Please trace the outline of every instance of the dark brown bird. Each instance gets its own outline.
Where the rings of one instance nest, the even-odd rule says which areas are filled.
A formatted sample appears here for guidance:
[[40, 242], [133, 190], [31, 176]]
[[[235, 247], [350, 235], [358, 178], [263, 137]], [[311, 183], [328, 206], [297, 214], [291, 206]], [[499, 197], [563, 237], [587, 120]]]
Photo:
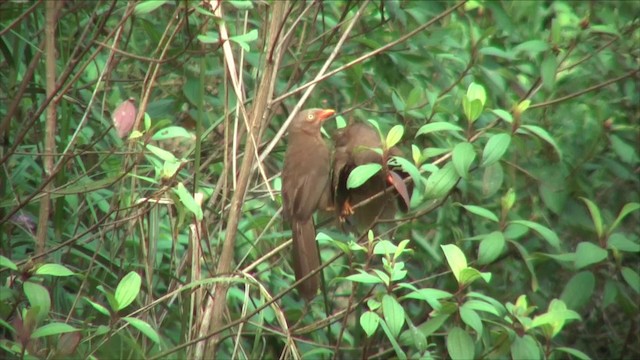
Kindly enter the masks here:
[[[331, 186], [333, 202], [338, 216], [343, 221], [349, 218], [360, 231], [366, 229], [377, 220], [384, 220], [393, 218], [398, 207], [404, 212], [408, 210], [411, 188], [406, 187], [402, 179], [409, 176], [398, 169], [391, 169], [385, 164], [388, 157], [401, 155], [401, 151], [394, 147], [382, 155], [374, 150], [383, 151], [380, 136], [376, 130], [364, 123], [354, 123], [338, 131], [334, 136], [335, 148]], [[347, 189], [347, 180], [352, 170], [358, 166], [368, 163], [377, 163], [382, 165], [382, 170], [372, 177], [359, 187]], [[358, 209], [351, 208], [357, 204], [381, 192], [385, 193]], [[391, 184], [396, 189], [391, 191], [387, 189]]]
[[[292, 231], [293, 247], [293, 266], [297, 281], [321, 265], [315, 240], [316, 234], [313, 214], [319, 206], [323, 197], [327, 196], [330, 176], [330, 152], [320, 133], [321, 123], [336, 112], [330, 109], [309, 109], [300, 112], [293, 120], [289, 128], [288, 143], [284, 161], [284, 168], [282, 174], [282, 192], [284, 216], [290, 223]], [[319, 285], [320, 276], [319, 272], [298, 285], [298, 290], [305, 299], [310, 300], [316, 295]]]

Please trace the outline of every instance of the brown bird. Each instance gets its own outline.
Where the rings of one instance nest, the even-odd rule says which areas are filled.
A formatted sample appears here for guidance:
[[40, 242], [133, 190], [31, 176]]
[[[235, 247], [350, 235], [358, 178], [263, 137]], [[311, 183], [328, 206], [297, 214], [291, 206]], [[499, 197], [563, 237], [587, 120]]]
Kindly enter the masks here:
[[[300, 112], [293, 120], [289, 128], [288, 143], [284, 161], [284, 168], [282, 174], [282, 192], [284, 216], [290, 223], [292, 231], [293, 247], [293, 266], [297, 281], [321, 265], [315, 240], [316, 234], [313, 214], [320, 205], [321, 201], [326, 206], [328, 194], [328, 190], [330, 174], [330, 152], [320, 132], [322, 122], [333, 115], [335, 111], [331, 109], [309, 109]], [[315, 296], [319, 287], [320, 274], [317, 273], [300, 284], [297, 289], [305, 299], [310, 300]]]
[[[354, 123], [338, 131], [334, 136], [335, 148], [331, 189], [335, 209], [339, 218], [344, 221], [348, 218], [354, 220], [356, 228], [363, 230], [368, 228], [377, 220], [385, 220], [393, 218], [398, 207], [403, 213], [408, 210], [412, 187], [407, 187], [402, 181], [409, 175], [397, 169], [390, 169], [386, 164], [386, 160], [392, 156], [398, 156], [402, 154], [400, 150], [394, 147], [382, 155], [374, 150], [383, 151], [380, 136], [376, 130], [364, 123]], [[383, 165], [381, 170], [359, 187], [347, 189], [347, 180], [352, 170], [358, 166], [369, 163], [375, 163]], [[360, 208], [355, 209], [351, 207], [381, 192], [386, 192]], [[395, 190], [386, 190], [390, 185], [394, 186]]]

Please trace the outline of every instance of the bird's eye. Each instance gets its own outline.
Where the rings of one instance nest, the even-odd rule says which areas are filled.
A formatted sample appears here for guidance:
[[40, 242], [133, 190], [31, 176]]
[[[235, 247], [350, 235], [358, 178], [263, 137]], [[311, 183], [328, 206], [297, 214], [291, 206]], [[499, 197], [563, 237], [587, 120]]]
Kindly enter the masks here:
[[307, 120], [312, 120], [314, 119], [314, 115], [312, 114], [308, 114], [307, 116]]

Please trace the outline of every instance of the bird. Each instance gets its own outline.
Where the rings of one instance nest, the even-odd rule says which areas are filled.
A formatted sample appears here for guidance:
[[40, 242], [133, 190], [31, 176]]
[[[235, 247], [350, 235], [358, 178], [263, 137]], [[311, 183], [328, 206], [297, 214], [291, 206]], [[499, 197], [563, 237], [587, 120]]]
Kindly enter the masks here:
[[[408, 211], [412, 189], [412, 185], [407, 186], [402, 180], [409, 175], [399, 169], [387, 166], [386, 161], [390, 156], [401, 156], [402, 152], [394, 146], [383, 153], [382, 148], [382, 142], [378, 131], [366, 124], [357, 122], [338, 130], [333, 137], [335, 146], [332, 169], [332, 176], [330, 190], [333, 206], [339, 219], [343, 222], [347, 221], [352, 222], [356, 229], [360, 231], [368, 229], [378, 220], [388, 220], [394, 218], [397, 208], [404, 212]], [[363, 184], [355, 188], [347, 188], [347, 182], [349, 175], [356, 167], [368, 163], [376, 163], [382, 165], [382, 169]], [[357, 209], [352, 208], [357, 204], [382, 192], [383, 194]], [[393, 184], [393, 191], [387, 188]]]
[[[315, 240], [316, 232], [313, 214], [320, 207], [329, 206], [329, 185], [331, 166], [331, 152], [321, 134], [321, 127], [323, 122], [335, 114], [335, 110], [314, 108], [301, 111], [293, 118], [288, 130], [288, 142], [284, 158], [284, 165], [282, 173], [282, 194], [284, 219], [291, 225], [293, 248], [293, 267], [296, 279], [299, 280], [320, 266], [320, 258]], [[311, 300], [318, 293], [320, 274], [316, 273], [298, 285], [297, 290], [307, 300]]]

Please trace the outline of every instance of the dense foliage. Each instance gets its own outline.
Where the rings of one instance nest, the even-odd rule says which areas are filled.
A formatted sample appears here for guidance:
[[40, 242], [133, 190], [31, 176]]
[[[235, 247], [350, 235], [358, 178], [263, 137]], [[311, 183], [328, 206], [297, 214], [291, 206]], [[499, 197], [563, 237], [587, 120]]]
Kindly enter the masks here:
[[[71, 1], [0, 2], [0, 335], [1, 358], [413, 358], [492, 359], [639, 358], [640, 311], [639, 96], [640, 21], [637, 2], [505, 1], [434, 2], [420, 1]], [[347, 123], [368, 121], [380, 129], [384, 149], [400, 146], [405, 157], [389, 159], [410, 174], [414, 185], [410, 211], [367, 232], [346, 234], [335, 222], [320, 215], [318, 241], [323, 261], [323, 291], [308, 304], [295, 291], [290, 259], [290, 231], [281, 217], [280, 179], [287, 124], [300, 108], [333, 107], [340, 115], [324, 124], [327, 136]], [[380, 168], [368, 167], [355, 173], [362, 181]]]

